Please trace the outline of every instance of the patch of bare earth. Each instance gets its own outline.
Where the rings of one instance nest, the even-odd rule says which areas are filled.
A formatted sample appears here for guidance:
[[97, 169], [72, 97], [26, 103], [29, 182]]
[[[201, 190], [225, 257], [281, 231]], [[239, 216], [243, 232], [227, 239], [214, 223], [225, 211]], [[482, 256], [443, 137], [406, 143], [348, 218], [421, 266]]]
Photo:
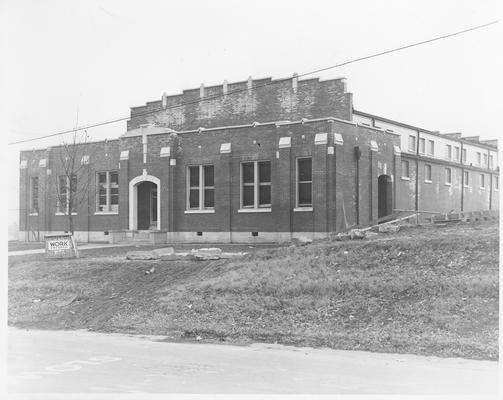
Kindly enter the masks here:
[[[308, 245], [259, 250], [241, 260], [195, 261], [126, 261], [124, 248], [89, 254], [78, 260], [47, 260], [40, 257], [16, 257], [9, 261], [9, 323], [16, 326], [52, 329], [88, 329], [102, 331], [165, 335], [174, 340], [178, 339], [246, 343], [260, 341], [307, 346], [325, 346], [334, 348], [492, 359], [498, 359], [498, 227], [496, 223], [450, 225], [445, 227], [429, 226], [404, 228], [396, 234], [381, 234], [371, 239], [343, 242], [321, 241]], [[156, 272], [145, 274], [153, 265]]]

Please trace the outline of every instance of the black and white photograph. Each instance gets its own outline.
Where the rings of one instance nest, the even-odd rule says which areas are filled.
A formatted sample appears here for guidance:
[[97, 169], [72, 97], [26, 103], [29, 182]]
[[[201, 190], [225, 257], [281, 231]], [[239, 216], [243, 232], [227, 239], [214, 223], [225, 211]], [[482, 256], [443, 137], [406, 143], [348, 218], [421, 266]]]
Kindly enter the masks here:
[[499, 399], [500, 199], [499, 141], [501, 137], [503, 49], [502, 4], [499, 0], [311, 0], [232, 1], [228, 0], [3, 0], [0, 4], [2, 43], [3, 168], [6, 178], [2, 320], [3, 394], [13, 399], [32, 399], [269, 398], [438, 398]]

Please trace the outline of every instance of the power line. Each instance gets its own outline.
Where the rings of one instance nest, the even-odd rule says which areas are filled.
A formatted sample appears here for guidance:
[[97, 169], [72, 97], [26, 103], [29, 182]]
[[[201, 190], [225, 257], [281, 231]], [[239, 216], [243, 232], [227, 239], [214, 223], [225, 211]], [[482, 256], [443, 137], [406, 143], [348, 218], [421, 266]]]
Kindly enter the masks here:
[[[472, 27], [452, 33], [417, 42], [372, 54], [322, 68], [300, 74], [296, 76], [298, 78], [326, 71], [332, 69], [370, 59], [422, 45], [452, 37], [490, 26], [500, 22], [496, 20], [488, 23]], [[185, 106], [219, 98], [251, 90], [256, 90], [260, 88], [268, 86], [293, 79], [292, 76], [287, 78], [282, 78], [255, 86], [251, 88], [243, 88], [234, 90], [224, 94], [223, 93], [196, 99], [164, 108], [163, 107], [137, 114], [133, 117], [140, 117], [146, 115], [154, 114], [160, 111], [178, 108]], [[94, 128], [127, 120], [132, 117], [129, 115], [126, 117], [122, 117], [102, 122], [87, 125], [42, 136], [8, 143], [8, 145], [13, 145], [62, 135], [76, 132], [76, 131]]]

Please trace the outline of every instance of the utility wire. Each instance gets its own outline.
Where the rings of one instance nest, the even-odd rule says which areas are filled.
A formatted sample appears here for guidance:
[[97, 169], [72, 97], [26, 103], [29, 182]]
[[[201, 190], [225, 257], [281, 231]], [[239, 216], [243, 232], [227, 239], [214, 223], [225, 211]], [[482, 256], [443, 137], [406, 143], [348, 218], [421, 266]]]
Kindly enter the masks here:
[[[399, 51], [441, 40], [470, 32], [475, 30], [482, 29], [500, 22], [496, 20], [488, 23], [472, 27], [452, 33], [413, 43], [403, 46], [394, 48], [354, 59], [297, 75], [298, 78], [314, 74], [377, 57]], [[224, 95], [223, 93], [196, 99], [190, 101], [184, 102], [164, 108], [163, 107], [141, 113], [135, 114], [133, 118], [154, 114], [160, 111], [178, 108], [185, 106], [219, 98], [251, 90], [256, 90], [260, 88], [276, 84], [293, 79], [294, 77], [282, 78], [264, 83], [250, 88], [244, 88], [233, 90]], [[122, 117], [102, 122], [87, 125], [42, 136], [8, 143], [8, 145], [13, 145], [62, 135], [76, 132], [80, 130], [89, 129], [128, 120], [132, 117], [129, 115], [126, 117]]]

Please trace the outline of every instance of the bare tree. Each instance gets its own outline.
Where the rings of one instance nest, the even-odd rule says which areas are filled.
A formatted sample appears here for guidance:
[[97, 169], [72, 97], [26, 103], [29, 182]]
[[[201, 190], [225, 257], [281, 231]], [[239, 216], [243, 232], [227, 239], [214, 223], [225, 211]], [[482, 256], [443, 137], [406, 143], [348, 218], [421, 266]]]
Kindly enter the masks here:
[[90, 173], [89, 168], [90, 159], [92, 155], [89, 151], [88, 136], [86, 131], [80, 132], [75, 129], [71, 142], [63, 142], [59, 152], [62, 174], [57, 176], [56, 183], [57, 208], [59, 212], [67, 216], [68, 222], [68, 231], [73, 234], [74, 232], [74, 216], [79, 205], [89, 202]]

